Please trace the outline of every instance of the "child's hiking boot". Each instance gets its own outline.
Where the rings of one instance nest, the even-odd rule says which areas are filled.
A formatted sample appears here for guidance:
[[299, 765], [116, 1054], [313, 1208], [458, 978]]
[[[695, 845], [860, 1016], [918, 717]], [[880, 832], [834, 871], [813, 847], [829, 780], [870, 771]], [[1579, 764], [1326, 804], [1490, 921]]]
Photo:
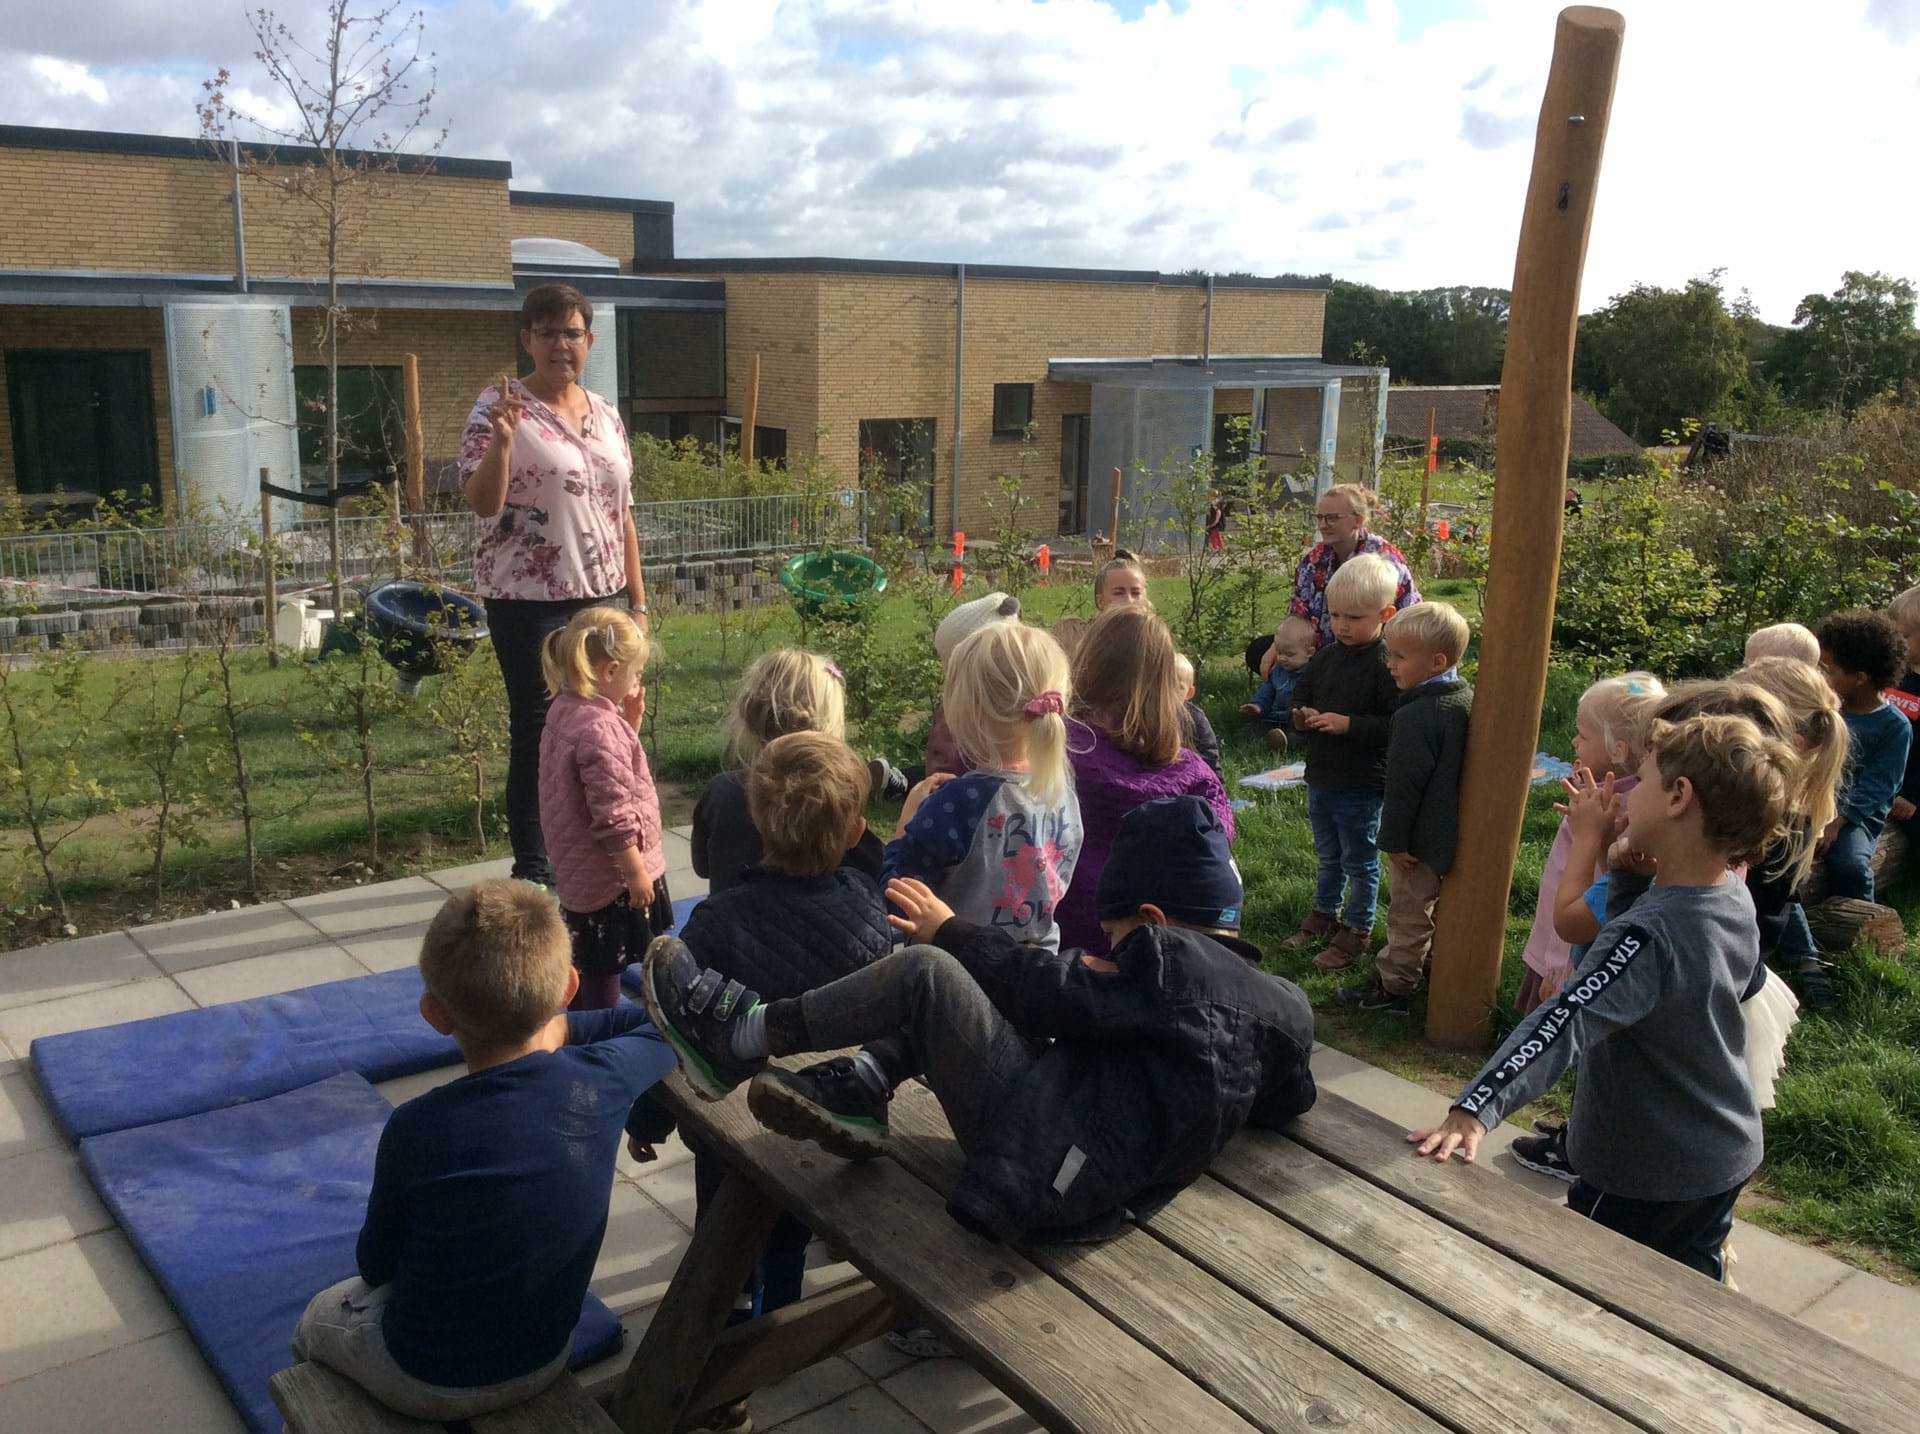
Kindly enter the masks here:
[[1578, 1176], [1567, 1157], [1564, 1127], [1556, 1134], [1518, 1137], [1511, 1143], [1510, 1150], [1517, 1163], [1531, 1170], [1568, 1183], [1574, 1182]]
[[857, 1161], [874, 1158], [887, 1148], [889, 1097], [858, 1069], [853, 1058], [835, 1057], [794, 1072], [773, 1066], [756, 1076], [748, 1092], [749, 1108], [762, 1125], [792, 1139], [813, 1141], [840, 1158]]
[[742, 1017], [761, 1003], [757, 995], [719, 972], [700, 968], [686, 944], [665, 934], [654, 939], [645, 956], [642, 1000], [654, 1025], [676, 1053], [682, 1073], [701, 1099], [721, 1101], [736, 1087], [765, 1068], [765, 1058], [744, 1059], [734, 1055], [732, 1036]]
[[1335, 918], [1330, 914], [1321, 912], [1313, 909], [1297, 932], [1280, 943], [1280, 948], [1286, 950], [1302, 950], [1316, 943], [1335, 928]]
[[1376, 972], [1362, 982], [1353, 984], [1336, 991], [1334, 997], [1336, 1003], [1344, 1007], [1364, 1011], [1411, 1014], [1413, 991], [1394, 993], [1386, 990]]
[[1538, 1117], [1533, 1120], [1532, 1125], [1535, 1132], [1544, 1135], [1562, 1135], [1566, 1129], [1568, 1123], [1563, 1120], [1556, 1120], [1545, 1117]]
[[1800, 999], [1809, 1010], [1825, 1012], [1831, 1010], [1835, 1004], [1835, 996], [1828, 964], [1816, 958], [1809, 958], [1797, 973]]
[[1282, 754], [1289, 750], [1290, 744], [1290, 739], [1285, 729], [1279, 726], [1269, 727], [1265, 735], [1265, 740], [1270, 752], [1276, 754]]
[[956, 1351], [927, 1326], [914, 1319], [883, 1336], [890, 1347], [915, 1359], [926, 1360], [955, 1357]]
[[1326, 947], [1313, 958], [1312, 964], [1319, 970], [1330, 971], [1346, 969], [1367, 955], [1371, 933], [1340, 923]]
[[880, 800], [903, 801], [910, 791], [911, 785], [906, 775], [883, 757], [875, 757], [867, 763], [870, 780], [870, 800]]

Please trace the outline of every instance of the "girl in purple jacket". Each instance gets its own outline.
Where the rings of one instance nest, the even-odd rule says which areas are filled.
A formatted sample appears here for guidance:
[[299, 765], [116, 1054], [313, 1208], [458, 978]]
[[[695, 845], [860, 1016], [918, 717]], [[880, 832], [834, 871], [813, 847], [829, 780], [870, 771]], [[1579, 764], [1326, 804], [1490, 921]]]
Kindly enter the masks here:
[[542, 649], [542, 669], [552, 702], [541, 742], [539, 777], [541, 820], [581, 983], [571, 1009], [603, 1009], [617, 1004], [622, 967], [643, 957], [649, 939], [672, 925], [658, 796], [636, 729], [646, 707], [642, 676], [651, 646], [629, 615], [609, 606], [578, 612], [564, 628], [549, 635]]

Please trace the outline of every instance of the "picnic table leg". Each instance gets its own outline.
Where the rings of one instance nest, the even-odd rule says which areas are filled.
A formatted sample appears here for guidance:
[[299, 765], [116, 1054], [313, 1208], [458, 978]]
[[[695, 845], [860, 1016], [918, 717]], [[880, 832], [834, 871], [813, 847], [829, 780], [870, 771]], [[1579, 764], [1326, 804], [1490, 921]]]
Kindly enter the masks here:
[[625, 1373], [610, 1410], [625, 1434], [672, 1434], [689, 1411], [687, 1407], [747, 1277], [763, 1249], [782, 1208], [737, 1171], [729, 1170], [702, 1217], [671, 1283]]

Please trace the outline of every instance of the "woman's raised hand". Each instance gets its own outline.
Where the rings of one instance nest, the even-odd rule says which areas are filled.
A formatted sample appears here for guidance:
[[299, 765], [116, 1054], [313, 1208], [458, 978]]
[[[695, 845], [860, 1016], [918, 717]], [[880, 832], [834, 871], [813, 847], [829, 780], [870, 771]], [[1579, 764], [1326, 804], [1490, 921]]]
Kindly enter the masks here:
[[518, 422], [525, 412], [525, 404], [511, 396], [508, 376], [503, 373], [498, 381], [499, 397], [492, 406], [489, 416], [492, 442], [510, 451], [514, 440]]

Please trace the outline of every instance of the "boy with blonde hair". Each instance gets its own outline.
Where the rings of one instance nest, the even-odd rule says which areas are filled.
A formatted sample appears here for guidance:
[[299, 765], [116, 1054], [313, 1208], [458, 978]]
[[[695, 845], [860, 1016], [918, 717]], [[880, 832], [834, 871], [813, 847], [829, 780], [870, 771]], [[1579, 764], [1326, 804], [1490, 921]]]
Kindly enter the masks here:
[[314, 1296], [292, 1337], [294, 1355], [332, 1367], [394, 1410], [430, 1422], [466, 1419], [528, 1399], [561, 1374], [604, 1234], [619, 1136], [633, 1102], [673, 1067], [673, 1057], [636, 1005], [565, 1014], [581, 978], [572, 965], [568, 932], [553, 896], [530, 883], [493, 879], [449, 897], [428, 927], [421, 949], [422, 1015], [433, 1028], [458, 1040], [468, 1073], [397, 1108], [380, 1138], [366, 1220], [357, 1245], [358, 1275]]
[[1312, 963], [1321, 970], [1345, 969], [1367, 953], [1376, 910], [1379, 875], [1377, 839], [1385, 780], [1389, 719], [1399, 694], [1385, 661], [1382, 627], [1392, 615], [1400, 577], [1390, 563], [1377, 555], [1362, 554], [1345, 562], [1326, 584], [1326, 612], [1335, 641], [1319, 650], [1301, 672], [1293, 694], [1292, 721], [1306, 742], [1307, 809], [1319, 862], [1312, 910], [1298, 933], [1283, 945], [1302, 950], [1331, 935]]
[[1457, 845], [1459, 782], [1474, 691], [1457, 674], [1469, 637], [1467, 622], [1451, 605], [1423, 602], [1397, 612], [1384, 627], [1386, 665], [1401, 694], [1389, 726], [1384, 793], [1378, 843], [1392, 865], [1387, 944], [1377, 955], [1370, 978], [1335, 995], [1340, 1004], [1405, 1012], [1424, 975], [1434, 933], [1434, 910], [1442, 880], [1450, 869]]
[[1797, 754], [1745, 716], [1701, 715], [1674, 724], [1656, 723], [1636, 786], [1624, 801], [1628, 846], [1658, 864], [1653, 885], [1602, 930], [1567, 983], [1523, 1021], [1463, 1091], [1439, 1126], [1409, 1133], [1421, 1156], [1473, 1160], [1486, 1131], [1549, 1088], [1577, 1058], [1581, 1064], [1567, 1140], [1575, 1179], [1568, 1208], [1719, 1280], [1736, 1196], [1762, 1160], [1762, 1126], [1746, 1059], [1746, 1023], [1740, 1006], [1761, 961], [1753, 901], [1733, 866], [1757, 861], [1789, 827]]
[[1814, 666], [1818, 665], [1820, 653], [1818, 639], [1811, 630], [1798, 623], [1786, 622], [1759, 628], [1750, 635], [1745, 645], [1743, 666], [1750, 666], [1763, 658], [1774, 657], [1792, 658]]

